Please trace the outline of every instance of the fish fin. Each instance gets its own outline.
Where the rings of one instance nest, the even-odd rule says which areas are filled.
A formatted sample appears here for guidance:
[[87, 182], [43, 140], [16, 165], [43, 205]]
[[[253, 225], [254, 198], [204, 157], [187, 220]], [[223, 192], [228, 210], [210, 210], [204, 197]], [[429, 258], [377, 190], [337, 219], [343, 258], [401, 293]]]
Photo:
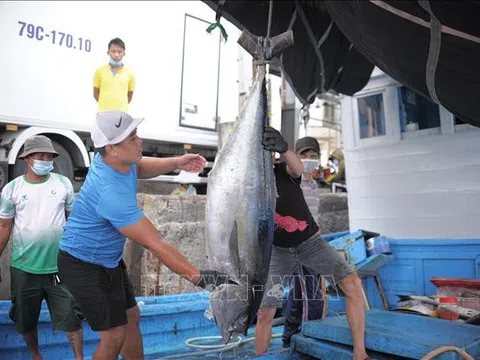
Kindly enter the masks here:
[[409, 295], [403, 295], [395, 294], [399, 297], [399, 301], [407, 301], [412, 299], [413, 298]]
[[244, 238], [243, 231], [244, 233], [244, 225], [243, 227], [244, 222], [242, 217], [236, 217], [234, 222], [229, 240], [229, 247], [231, 251], [231, 256], [232, 256], [231, 260], [233, 264], [237, 267], [236, 274], [237, 278], [241, 275], [237, 272], [239, 271], [240, 259], [239, 251], [240, 247], [239, 241], [242, 241]]

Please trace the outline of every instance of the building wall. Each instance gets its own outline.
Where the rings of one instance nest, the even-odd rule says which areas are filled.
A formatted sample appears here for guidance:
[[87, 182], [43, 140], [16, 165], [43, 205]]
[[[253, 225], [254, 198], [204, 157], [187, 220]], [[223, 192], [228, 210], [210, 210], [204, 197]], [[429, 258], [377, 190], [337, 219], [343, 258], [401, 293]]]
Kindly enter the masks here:
[[[369, 84], [360, 92], [353, 97], [342, 97], [342, 122], [347, 169], [348, 199], [350, 229], [360, 228], [379, 232], [387, 236], [409, 238], [476, 238], [480, 237], [480, 159], [478, 155], [480, 151], [480, 130], [465, 124], [455, 125], [454, 116], [440, 106], [440, 127], [401, 133], [400, 121], [399, 99], [396, 95], [399, 84], [379, 71], [375, 71]], [[384, 100], [386, 135], [360, 140], [357, 98], [371, 93], [382, 93]]]

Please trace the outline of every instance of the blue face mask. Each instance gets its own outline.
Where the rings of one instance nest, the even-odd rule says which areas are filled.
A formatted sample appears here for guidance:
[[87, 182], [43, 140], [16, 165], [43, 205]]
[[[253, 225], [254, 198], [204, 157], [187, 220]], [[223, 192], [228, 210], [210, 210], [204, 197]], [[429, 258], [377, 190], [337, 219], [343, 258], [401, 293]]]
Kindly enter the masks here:
[[48, 161], [34, 160], [34, 163], [32, 167], [32, 171], [37, 175], [40, 176], [44, 176], [48, 174], [52, 171], [54, 167], [53, 165], [53, 161]]
[[122, 66], [123, 66], [123, 61], [121, 60], [118, 62], [117, 62], [112, 59], [109, 60], [110, 65], [115, 67]]
[[306, 173], [310, 173], [317, 169], [319, 164], [319, 160], [313, 159], [302, 159], [301, 161], [304, 167], [304, 172]]

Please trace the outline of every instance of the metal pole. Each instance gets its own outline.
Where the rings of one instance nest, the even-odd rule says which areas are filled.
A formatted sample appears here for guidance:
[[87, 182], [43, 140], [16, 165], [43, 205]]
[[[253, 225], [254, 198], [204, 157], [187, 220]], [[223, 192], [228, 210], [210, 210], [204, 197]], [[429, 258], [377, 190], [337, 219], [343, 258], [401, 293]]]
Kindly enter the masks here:
[[298, 137], [299, 125], [299, 118], [297, 110], [295, 104], [295, 96], [290, 86], [286, 80], [282, 71], [282, 83], [281, 90], [282, 88], [281, 99], [282, 103], [281, 120], [281, 132], [284, 138], [289, 144], [289, 149], [294, 149], [296, 141]]

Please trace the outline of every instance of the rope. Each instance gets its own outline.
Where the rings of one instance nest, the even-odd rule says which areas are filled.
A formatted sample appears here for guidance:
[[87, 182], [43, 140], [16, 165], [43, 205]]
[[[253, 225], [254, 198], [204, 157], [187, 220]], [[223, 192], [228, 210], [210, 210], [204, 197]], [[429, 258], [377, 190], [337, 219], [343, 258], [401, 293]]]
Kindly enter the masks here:
[[[235, 341], [235, 342], [229, 344], [223, 345], [202, 345], [197, 343], [205, 340], [222, 339], [222, 336], [207, 336], [203, 337], [198, 337], [187, 339], [184, 344], [188, 347], [196, 349], [203, 349], [200, 351], [188, 352], [162, 357], [156, 360], [184, 359], [188, 356], [189, 358], [226, 351], [234, 349], [238, 347], [243, 344], [253, 341], [256, 338], [254, 337], [245, 338], [239, 335]], [[279, 333], [275, 334], [272, 333], [272, 338], [278, 338], [283, 335]]]
[[430, 17], [430, 42], [427, 60], [426, 65], [426, 83], [430, 97], [436, 104], [441, 104], [436, 91], [436, 72], [440, 55], [442, 30], [441, 29], [441, 24], [440, 22], [433, 12], [428, 1], [419, 0], [420, 6], [429, 13]]
[[441, 354], [452, 351], [456, 352], [461, 355], [464, 359], [469, 360], [474, 360], [474, 358], [463, 350], [459, 348], [452, 346], [443, 346], [441, 347], [436, 349], [432, 351], [422, 358], [421, 360], [430, 360]]
[[[261, 65], [265, 65], [266, 76], [265, 76], [267, 84], [267, 113], [266, 117], [265, 126], [267, 129], [270, 125], [271, 119], [271, 101], [272, 97], [271, 94], [270, 65], [270, 61], [256, 61], [255, 64], [257, 66]], [[271, 34], [271, 28], [273, 13], [273, 0], [269, 0], [269, 4], [268, 21], [266, 39], [269, 39]]]
[[270, 0], [269, 5], [268, 23], [267, 28], [267, 33], [266, 37], [269, 38], [270, 38], [271, 30], [272, 14], [273, 12], [273, 0]]

